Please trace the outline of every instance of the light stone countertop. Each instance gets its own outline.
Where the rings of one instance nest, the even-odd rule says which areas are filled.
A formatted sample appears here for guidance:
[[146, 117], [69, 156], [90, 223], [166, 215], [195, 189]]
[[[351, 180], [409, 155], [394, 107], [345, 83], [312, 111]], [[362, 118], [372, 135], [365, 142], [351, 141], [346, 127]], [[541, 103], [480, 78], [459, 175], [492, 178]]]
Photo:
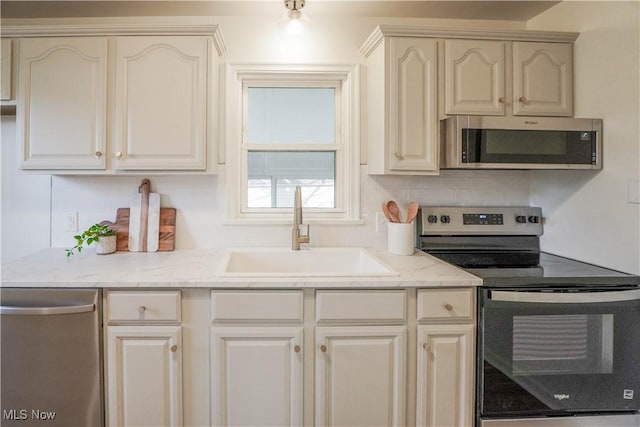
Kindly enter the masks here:
[[367, 248], [368, 252], [400, 274], [393, 276], [331, 276], [315, 277], [311, 276], [289, 277], [224, 277], [219, 274], [227, 249], [196, 249], [149, 253], [123, 252], [107, 255], [96, 255], [93, 249], [86, 249], [80, 254], [67, 258], [63, 248], [50, 248], [2, 265], [1, 287], [89, 287], [120, 288], [159, 287], [182, 288], [196, 287], [217, 288], [384, 288], [481, 286], [482, 280], [458, 268], [420, 251], [411, 256], [395, 256], [383, 250]]

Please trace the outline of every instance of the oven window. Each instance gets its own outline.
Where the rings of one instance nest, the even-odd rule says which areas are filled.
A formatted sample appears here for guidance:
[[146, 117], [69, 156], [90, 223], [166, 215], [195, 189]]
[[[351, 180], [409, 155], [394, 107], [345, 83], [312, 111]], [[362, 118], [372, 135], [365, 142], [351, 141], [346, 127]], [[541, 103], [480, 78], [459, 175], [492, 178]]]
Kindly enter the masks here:
[[512, 372], [513, 376], [522, 375], [590, 374], [604, 374], [611, 373], [613, 368], [613, 314], [590, 315], [586, 314], [575, 315], [530, 315], [513, 317], [513, 331]]

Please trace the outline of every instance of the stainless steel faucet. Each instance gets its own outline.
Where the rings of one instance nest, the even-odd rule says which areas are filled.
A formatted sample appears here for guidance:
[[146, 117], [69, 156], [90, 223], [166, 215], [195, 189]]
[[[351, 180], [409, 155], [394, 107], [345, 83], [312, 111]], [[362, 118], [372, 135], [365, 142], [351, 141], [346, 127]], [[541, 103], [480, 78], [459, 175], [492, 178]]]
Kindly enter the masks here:
[[292, 233], [292, 250], [300, 250], [300, 243], [310, 243], [309, 234], [309, 224], [306, 225], [306, 234], [300, 234], [300, 226], [303, 225], [302, 211], [301, 186], [296, 186], [295, 190], [294, 201], [294, 219]]

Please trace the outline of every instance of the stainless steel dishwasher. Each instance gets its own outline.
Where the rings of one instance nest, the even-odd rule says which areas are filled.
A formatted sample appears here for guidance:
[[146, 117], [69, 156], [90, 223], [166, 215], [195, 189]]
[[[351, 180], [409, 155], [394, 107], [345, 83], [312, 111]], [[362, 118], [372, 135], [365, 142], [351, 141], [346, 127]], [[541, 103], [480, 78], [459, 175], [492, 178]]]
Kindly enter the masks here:
[[103, 427], [104, 421], [102, 375], [102, 338], [101, 291], [81, 289], [28, 289], [2, 288], [0, 292], [0, 355], [1, 363], [0, 380], [1, 426], [25, 426]]

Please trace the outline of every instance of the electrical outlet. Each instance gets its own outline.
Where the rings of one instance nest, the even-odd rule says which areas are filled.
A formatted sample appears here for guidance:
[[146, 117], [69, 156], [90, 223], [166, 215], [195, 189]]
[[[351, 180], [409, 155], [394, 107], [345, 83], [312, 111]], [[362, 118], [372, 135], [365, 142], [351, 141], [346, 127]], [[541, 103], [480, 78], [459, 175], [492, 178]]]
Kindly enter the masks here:
[[65, 231], [72, 232], [77, 232], [78, 230], [78, 213], [76, 212], [68, 212], [65, 216]]
[[386, 218], [382, 212], [376, 212], [375, 215], [375, 231], [378, 232], [385, 232], [387, 229], [387, 222], [388, 222]]

